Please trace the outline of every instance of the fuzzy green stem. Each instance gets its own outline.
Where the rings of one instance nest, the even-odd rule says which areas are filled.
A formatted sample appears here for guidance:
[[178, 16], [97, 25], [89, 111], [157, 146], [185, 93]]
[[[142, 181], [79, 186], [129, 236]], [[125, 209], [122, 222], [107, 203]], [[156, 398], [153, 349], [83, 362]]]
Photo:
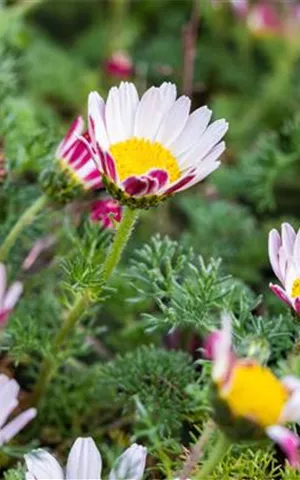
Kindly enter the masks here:
[[122, 221], [119, 226], [116, 234], [103, 267], [103, 280], [107, 281], [113, 272], [121, 257], [123, 251], [130, 237], [134, 227], [136, 221], [138, 216], [138, 209], [131, 209], [127, 207], [124, 209]]
[[197, 480], [202, 480], [207, 479], [208, 475], [211, 474], [223, 458], [228, 450], [231, 444], [227, 437], [223, 433], [219, 432], [219, 438], [209, 457], [204, 463], [201, 470]]
[[[104, 283], [108, 281], [115, 268], [120, 260], [123, 251], [129, 239], [134, 227], [139, 212], [128, 208], [124, 210], [123, 217], [118, 229], [103, 266], [102, 274]], [[54, 357], [58, 352], [82, 315], [91, 302], [89, 289], [86, 289], [76, 300], [72, 308], [71, 308], [55, 338], [53, 347]], [[43, 395], [55, 371], [55, 365], [53, 360], [46, 358], [41, 367], [40, 373], [31, 398], [31, 405], [37, 404]]]
[[15, 243], [19, 235], [28, 225], [32, 224], [37, 214], [45, 205], [47, 201], [47, 196], [42, 195], [24, 212], [5, 239], [0, 248], [0, 261], [4, 261], [7, 257], [8, 253]]

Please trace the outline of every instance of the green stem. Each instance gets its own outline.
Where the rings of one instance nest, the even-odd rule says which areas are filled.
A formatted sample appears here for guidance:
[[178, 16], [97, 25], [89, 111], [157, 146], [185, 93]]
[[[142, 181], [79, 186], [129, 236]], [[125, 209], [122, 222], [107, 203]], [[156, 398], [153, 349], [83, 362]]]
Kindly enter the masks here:
[[16, 223], [10, 232], [5, 239], [0, 248], [0, 261], [4, 261], [7, 257], [8, 253], [15, 243], [19, 235], [28, 225], [32, 224], [37, 214], [45, 205], [47, 201], [47, 197], [43, 195], [37, 199], [23, 214]]
[[201, 470], [197, 480], [207, 479], [207, 476], [212, 473], [217, 466], [223, 458], [228, 450], [228, 449], [231, 444], [227, 437], [223, 433], [219, 432], [219, 438], [216, 445], [213, 449], [211, 454], [208, 458], [204, 463]]
[[102, 274], [104, 281], [107, 281], [113, 272], [121, 257], [123, 251], [130, 237], [134, 227], [136, 221], [138, 216], [138, 210], [134, 209], [126, 208], [123, 212], [123, 216], [122, 221], [119, 226], [113, 242], [108, 253], [106, 260], [103, 266], [103, 274]]
[[[124, 210], [122, 221], [120, 224], [103, 266], [102, 275], [105, 284], [108, 281], [115, 268], [120, 260], [123, 251], [129, 239], [134, 227], [138, 214], [138, 210], [132, 210], [128, 208]], [[91, 302], [89, 289], [86, 289], [76, 300], [72, 308], [71, 308], [55, 338], [53, 347], [54, 355], [57, 355], [60, 349], [82, 315]], [[37, 404], [44, 393], [55, 371], [55, 365], [53, 360], [45, 358], [41, 368], [40, 373], [33, 392], [30, 403], [33, 405]]]

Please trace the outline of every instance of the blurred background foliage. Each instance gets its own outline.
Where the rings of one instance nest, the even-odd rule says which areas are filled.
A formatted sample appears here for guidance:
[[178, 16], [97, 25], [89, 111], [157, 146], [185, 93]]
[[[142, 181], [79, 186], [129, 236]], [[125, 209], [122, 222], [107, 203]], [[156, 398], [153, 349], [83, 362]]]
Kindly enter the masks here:
[[[157, 478], [182, 464], [182, 444], [187, 446], [208, 415], [207, 384], [210, 366], [200, 363], [202, 336], [218, 325], [220, 313], [225, 307], [233, 312], [237, 346], [242, 354], [260, 353], [262, 362], [269, 362], [279, 373], [287, 368], [286, 363], [297, 371], [297, 362], [290, 361], [289, 353], [297, 336], [297, 323], [285, 307], [268, 292], [268, 283], [273, 277], [267, 256], [267, 232], [287, 220], [297, 228], [299, 217], [300, 173], [300, 20], [293, 12], [297, 2], [263, 2], [276, 8], [281, 26], [255, 23], [251, 15], [262, 2], [251, 2], [249, 13], [241, 15], [230, 1], [190, 0], [28, 0], [2, 1], [0, 5], [0, 151], [3, 166], [0, 181], [0, 242], [26, 207], [40, 194], [38, 175], [53, 159], [55, 148], [71, 120], [79, 113], [86, 115], [86, 98], [91, 89], [104, 94], [121, 78], [107, 69], [107, 63], [115, 52], [123, 51], [131, 65], [125, 77], [134, 80], [141, 93], [149, 85], [169, 81], [176, 82], [179, 91], [191, 94], [194, 108], [206, 104], [213, 109], [214, 118], [226, 117], [230, 124], [223, 166], [205, 182], [153, 210], [144, 212], [113, 284], [105, 293], [105, 305], [101, 300], [86, 317], [56, 361], [58, 373], [42, 403], [39, 418], [24, 435], [24, 443], [31, 441], [51, 447], [63, 459], [76, 435], [93, 434], [109, 465], [131, 438], [145, 442], [152, 454], [150, 478]], [[60, 314], [83, 284], [97, 285], [97, 266], [105, 255], [110, 233], [100, 233], [100, 225], [90, 225], [88, 214], [89, 203], [103, 192], [96, 193], [63, 209], [51, 205], [24, 234], [12, 251], [9, 261], [10, 277], [24, 280], [25, 294], [5, 332], [2, 345], [1, 368], [16, 375], [24, 390], [30, 390], [42, 357], [52, 355], [51, 340], [58, 325]], [[236, 451], [227, 456], [213, 478], [244, 479], [279, 478], [280, 456], [274, 460], [264, 452], [245, 449], [236, 461]], [[29, 271], [21, 267], [35, 240], [47, 237], [51, 233], [55, 241]], [[6, 480], [23, 478], [23, 469], [18, 467], [5, 474]], [[284, 479], [296, 478], [292, 472], [286, 472]]]

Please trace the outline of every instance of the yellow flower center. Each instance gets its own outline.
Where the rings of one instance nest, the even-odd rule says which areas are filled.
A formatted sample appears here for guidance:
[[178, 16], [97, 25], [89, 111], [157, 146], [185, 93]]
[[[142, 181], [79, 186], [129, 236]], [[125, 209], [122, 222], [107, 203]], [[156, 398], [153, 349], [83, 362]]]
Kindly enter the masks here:
[[291, 296], [292, 296], [292, 298], [300, 297], [300, 278], [297, 278], [294, 282], [293, 284]]
[[163, 169], [168, 173], [170, 183], [180, 178], [181, 174], [176, 158], [172, 154], [172, 153], [158, 142], [151, 142], [147, 140], [135, 138], [131, 138], [131, 139], [111, 145], [110, 148], [110, 152], [115, 160], [117, 172], [121, 181], [124, 181], [127, 177], [135, 175], [142, 175], [147, 173], [152, 169]]
[[248, 364], [239, 363], [233, 370], [229, 389], [221, 392], [221, 397], [226, 401], [232, 412], [236, 416], [240, 416], [251, 420], [264, 428], [278, 423], [281, 413], [289, 395], [287, 391], [279, 380], [273, 374], [270, 370], [257, 364]]

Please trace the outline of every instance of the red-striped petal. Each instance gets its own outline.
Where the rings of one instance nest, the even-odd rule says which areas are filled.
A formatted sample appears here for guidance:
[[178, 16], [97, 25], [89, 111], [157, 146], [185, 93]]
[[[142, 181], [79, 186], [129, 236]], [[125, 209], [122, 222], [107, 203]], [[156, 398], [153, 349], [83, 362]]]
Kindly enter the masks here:
[[164, 186], [165, 186], [168, 181], [169, 176], [167, 172], [165, 170], [155, 169], [156, 170], [152, 170], [147, 174], [148, 178], [149, 176], [157, 180], [158, 184], [158, 188], [160, 189]]
[[125, 191], [128, 195], [135, 196], [140, 196], [145, 195], [148, 189], [148, 182], [147, 178], [143, 177], [142, 177], [130, 176], [132, 177], [128, 177], [123, 183], [123, 186]]

